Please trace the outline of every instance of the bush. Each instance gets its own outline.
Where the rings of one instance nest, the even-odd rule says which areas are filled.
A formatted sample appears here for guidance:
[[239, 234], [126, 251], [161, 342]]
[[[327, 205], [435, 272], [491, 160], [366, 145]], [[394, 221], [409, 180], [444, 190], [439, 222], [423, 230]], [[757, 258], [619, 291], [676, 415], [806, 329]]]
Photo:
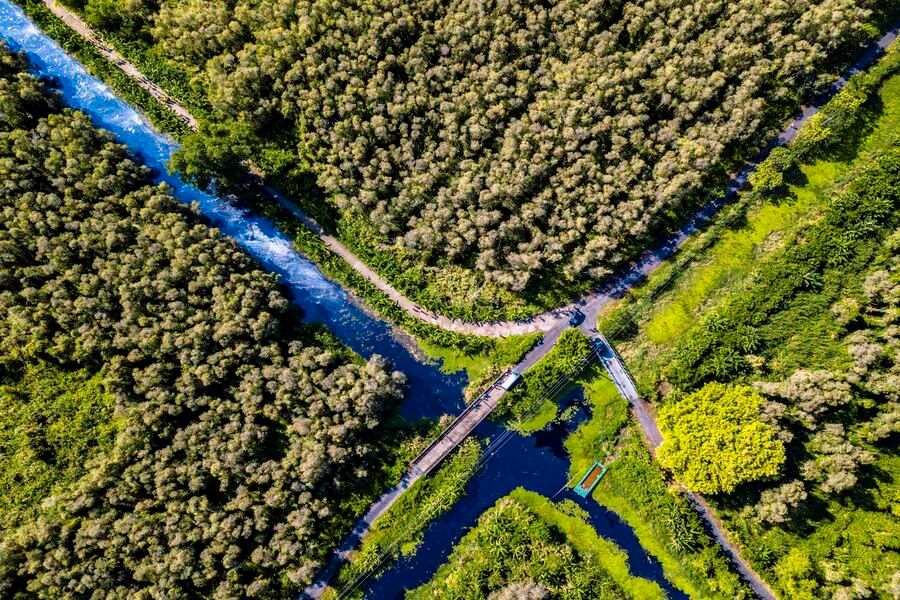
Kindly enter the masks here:
[[674, 475], [689, 488], [697, 492], [714, 494], [733, 491], [740, 483], [776, 476], [785, 458], [784, 445], [778, 440], [774, 429], [760, 419], [761, 397], [750, 387], [709, 384], [700, 390], [660, 409], [659, 422], [664, 441], [656, 453], [661, 465], [673, 471]]

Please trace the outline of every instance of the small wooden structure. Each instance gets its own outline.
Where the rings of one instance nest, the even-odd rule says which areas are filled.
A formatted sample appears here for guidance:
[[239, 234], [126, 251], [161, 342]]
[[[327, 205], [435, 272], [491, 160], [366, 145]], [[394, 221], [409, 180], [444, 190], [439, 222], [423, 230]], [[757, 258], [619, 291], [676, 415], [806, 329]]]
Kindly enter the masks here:
[[573, 488], [575, 493], [582, 497], [586, 498], [601, 480], [607, 471], [607, 467], [599, 462], [595, 462], [587, 471], [575, 487]]

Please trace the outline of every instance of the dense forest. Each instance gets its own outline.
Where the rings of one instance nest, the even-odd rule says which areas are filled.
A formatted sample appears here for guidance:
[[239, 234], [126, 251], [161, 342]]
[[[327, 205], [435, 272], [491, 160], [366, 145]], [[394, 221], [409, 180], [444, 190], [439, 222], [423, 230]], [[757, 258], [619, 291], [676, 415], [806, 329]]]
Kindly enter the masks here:
[[[154, 53], [188, 71], [216, 117], [186, 144], [179, 165], [189, 173], [231, 175], [238, 160], [251, 159], [271, 173], [309, 165], [329, 203], [345, 215], [364, 217], [383, 246], [425, 262], [441, 261], [474, 269], [486, 283], [520, 291], [547, 274], [560, 281], [602, 276], [633, 255], [660, 223], [701, 198], [705, 186], [760, 146], [774, 118], [783, 118], [805, 95], [832, 81], [826, 73], [876, 33], [874, 25], [892, 4], [883, 0], [724, 1], [558, 2], [387, 0], [374, 2], [154, 0], [70, 0], [98, 27], [144, 39]], [[357, 232], [354, 242], [371, 237]]]
[[13, 492], [0, 503], [0, 594], [4, 597], [286, 597], [308, 581], [353, 517], [340, 502], [365, 484], [374, 441], [386, 410], [401, 396], [403, 379], [377, 357], [362, 362], [323, 331], [302, 325], [273, 276], [260, 270], [236, 247], [151, 181], [149, 172], [80, 113], [65, 109], [27, 72], [25, 60], [0, 47], [0, 464], [0, 481]]

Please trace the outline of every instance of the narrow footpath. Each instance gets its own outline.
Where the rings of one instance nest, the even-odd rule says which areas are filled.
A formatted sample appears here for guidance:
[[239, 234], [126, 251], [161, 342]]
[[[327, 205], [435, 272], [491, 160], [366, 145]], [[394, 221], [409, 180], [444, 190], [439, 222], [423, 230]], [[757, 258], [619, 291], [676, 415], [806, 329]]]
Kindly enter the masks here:
[[101, 39], [79, 16], [60, 4], [55, 0], [44, 0], [44, 3], [51, 12], [88, 42], [107, 60], [115, 65], [143, 89], [149, 93], [172, 112], [192, 129], [197, 130], [197, 122], [190, 112], [165, 91], [142, 74], [137, 68], [114, 49], [106, 44]]

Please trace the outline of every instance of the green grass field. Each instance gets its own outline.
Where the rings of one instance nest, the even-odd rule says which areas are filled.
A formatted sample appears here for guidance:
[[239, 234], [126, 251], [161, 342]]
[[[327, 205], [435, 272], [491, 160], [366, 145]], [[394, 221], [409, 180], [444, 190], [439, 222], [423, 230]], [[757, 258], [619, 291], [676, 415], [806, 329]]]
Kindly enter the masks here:
[[[699, 324], [713, 314], [719, 314], [740, 300], [764, 303], [777, 292], [760, 287], [768, 266], [787, 259], [791, 250], [816, 238], [811, 232], [821, 231], [833, 236], [833, 230], [815, 229], [825, 220], [832, 203], [861, 174], [900, 143], [900, 78], [895, 67], [883, 68], [889, 61], [898, 62], [896, 51], [881, 63], [886, 78], [877, 86], [851, 132], [788, 175], [786, 188], [773, 195], [744, 194], [716, 227], [691, 241], [682, 253], [659, 269], [646, 284], [602, 315], [600, 328], [616, 328], [616, 343], [647, 398], [663, 399], [671, 389], [670, 381], [694, 382], [690, 373], [679, 373], [679, 352], [693, 343]], [[718, 500], [716, 508], [753, 565], [786, 598], [817, 598], [836, 589], [856, 589], [861, 597], [891, 597], [890, 580], [898, 565], [897, 485], [900, 477], [897, 454], [882, 444], [874, 464], [862, 472], [860, 484], [850, 492], [839, 496], [811, 492], [811, 499], [795, 520], [783, 527], [762, 527], [749, 517], [735, 497]], [[871, 269], [878, 266], [879, 241], [874, 235], [855, 240], [857, 252], [846, 267], [825, 267], [820, 281], [781, 300], [753, 323], [766, 380], [779, 380], [799, 368], [846, 372], [849, 362], [842, 331], [829, 309], [838, 298], [861, 296], [862, 283]], [[634, 528], [643, 545], [661, 560], [670, 579], [693, 597], [710, 596], [695, 576], [702, 564], [671, 549], [670, 527], [656, 517], [666, 509], [650, 505], [672, 493], [655, 463], [640, 458], [641, 448], [618, 460], [593, 496], [624, 518]], [[580, 443], [570, 448], [575, 458], [586, 461]], [[763, 377], [758, 372], [736, 377], [749, 381]], [[726, 319], [722, 337], [734, 327]], [[724, 375], [721, 381], [735, 381], [735, 375]]]

